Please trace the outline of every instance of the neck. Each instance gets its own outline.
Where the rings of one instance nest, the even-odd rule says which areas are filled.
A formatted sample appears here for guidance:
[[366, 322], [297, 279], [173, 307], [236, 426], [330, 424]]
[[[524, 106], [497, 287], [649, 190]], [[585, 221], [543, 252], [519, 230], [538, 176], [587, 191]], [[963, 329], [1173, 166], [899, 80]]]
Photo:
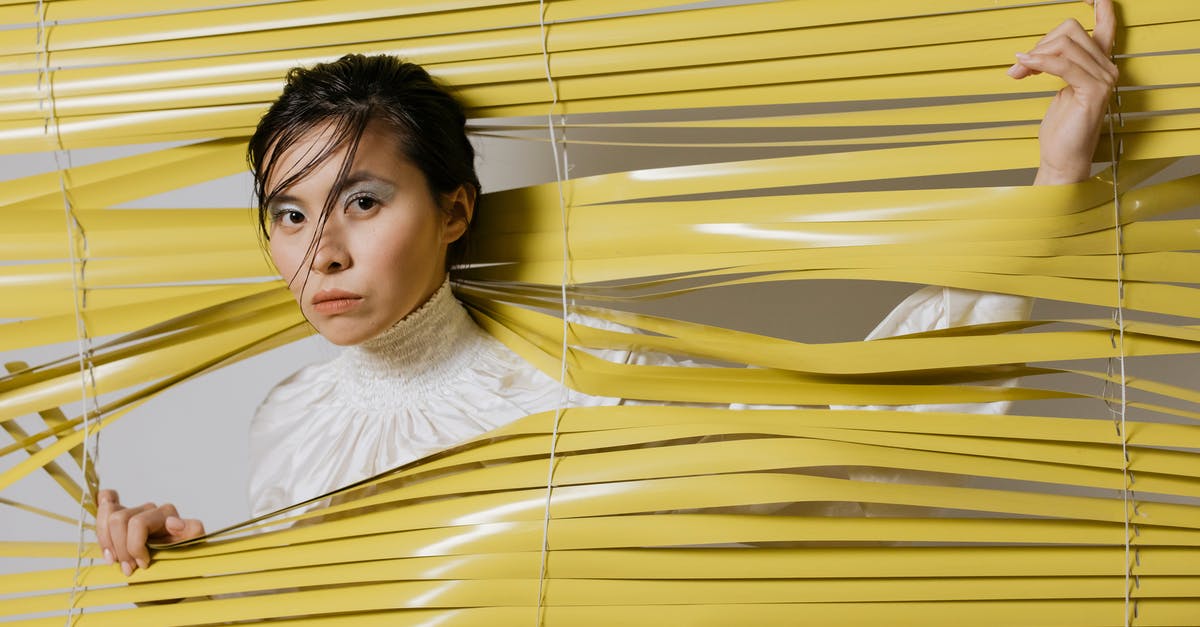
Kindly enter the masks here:
[[484, 336], [450, 290], [450, 285], [447, 280], [426, 302], [379, 336], [347, 349], [341, 359], [349, 385], [361, 387], [358, 391], [369, 402], [387, 401], [386, 397], [397, 396], [406, 398], [427, 393], [470, 364]]

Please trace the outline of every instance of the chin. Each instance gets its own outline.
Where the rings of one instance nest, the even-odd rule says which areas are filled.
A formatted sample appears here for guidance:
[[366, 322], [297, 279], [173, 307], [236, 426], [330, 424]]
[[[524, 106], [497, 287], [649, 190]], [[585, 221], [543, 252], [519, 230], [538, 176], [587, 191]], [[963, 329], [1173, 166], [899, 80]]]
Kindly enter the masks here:
[[338, 346], [351, 346], [359, 344], [377, 335], [378, 331], [373, 331], [364, 325], [344, 324], [326, 324], [312, 324], [317, 332], [327, 341]]
[[344, 347], [357, 345], [374, 337], [374, 334], [351, 333], [347, 332], [341, 333], [322, 333], [321, 334], [326, 340], [335, 345]]
[[353, 346], [362, 342], [368, 338], [346, 337], [337, 335], [323, 334], [320, 335], [332, 344], [344, 347]]

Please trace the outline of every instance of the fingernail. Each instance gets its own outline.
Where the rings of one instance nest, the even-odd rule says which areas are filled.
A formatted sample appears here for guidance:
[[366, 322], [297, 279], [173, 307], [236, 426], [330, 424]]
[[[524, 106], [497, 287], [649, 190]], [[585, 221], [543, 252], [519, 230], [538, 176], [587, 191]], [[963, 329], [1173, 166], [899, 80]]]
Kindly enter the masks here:
[[138, 567], [144, 569], [148, 568], [148, 562], [140, 558], [136, 560]]
[[1016, 58], [1022, 61], [1025, 61], [1030, 59], [1030, 55], [1023, 53], [1019, 52], [1015, 54]]
[[124, 575], [128, 577], [132, 574], [132, 568], [129, 562], [121, 562], [121, 568]]
[[1006, 73], [1011, 77], [1016, 77], [1018, 73], [1020, 65], [1015, 64], [1009, 68]]
[[109, 549], [104, 549], [103, 555], [108, 565], [114, 564], [114, 560], [113, 555]]

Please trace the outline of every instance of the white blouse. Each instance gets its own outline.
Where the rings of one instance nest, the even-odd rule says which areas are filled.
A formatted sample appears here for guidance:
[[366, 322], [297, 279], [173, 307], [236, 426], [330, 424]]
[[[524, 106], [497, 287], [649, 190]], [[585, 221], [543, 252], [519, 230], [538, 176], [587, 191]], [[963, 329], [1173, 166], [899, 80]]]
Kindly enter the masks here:
[[[253, 515], [259, 516], [317, 496], [447, 448], [525, 416], [556, 408], [562, 399], [560, 385], [479, 328], [453, 296], [447, 281], [428, 302], [378, 337], [348, 349], [329, 362], [304, 367], [275, 387], [261, 404], [251, 422], [249, 499]], [[969, 324], [1028, 318], [1030, 299], [927, 286], [902, 302], [869, 337], [876, 338]], [[696, 365], [663, 354], [604, 351], [604, 357], [629, 363], [663, 365]], [[570, 406], [617, 405], [622, 399], [589, 396], [571, 391], [568, 398]], [[983, 406], [938, 406], [938, 410], [1003, 412], [1004, 402]]]

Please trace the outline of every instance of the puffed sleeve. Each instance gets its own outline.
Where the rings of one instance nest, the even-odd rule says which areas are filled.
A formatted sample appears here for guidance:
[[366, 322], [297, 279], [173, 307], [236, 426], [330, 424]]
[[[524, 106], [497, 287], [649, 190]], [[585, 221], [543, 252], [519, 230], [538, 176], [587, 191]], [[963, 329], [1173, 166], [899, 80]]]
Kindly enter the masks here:
[[[893, 309], [865, 339], [871, 340], [963, 326], [1030, 319], [1033, 300], [1025, 297], [934, 286], [927, 286], [912, 294]], [[896, 409], [916, 411], [966, 412], [985, 414], [1001, 414], [1006, 412], [1010, 404], [1006, 401], [988, 403], [893, 406], [868, 406], [864, 407], [833, 405], [832, 409]], [[1012, 385], [1016, 383], [1015, 378], [995, 383], [999, 385]]]
[[[892, 310], [866, 338], [870, 340], [962, 326], [1029, 319], [1032, 309], [1032, 298], [933, 286], [927, 286], [914, 293]], [[845, 478], [871, 482], [960, 486], [970, 483], [966, 477], [871, 467], [844, 467]], [[1003, 414], [1011, 404], [1006, 401], [986, 403], [892, 406], [850, 406], [832, 405], [831, 409], [856, 409], [953, 412], [988, 414]], [[884, 516], [928, 515], [932, 513], [902, 506], [876, 503], [860, 503], [862, 515], [875, 517]], [[1015, 385], [1016, 379], [992, 382], [997, 385]]]
[[[1032, 298], [935, 286], [928, 286], [918, 290], [895, 307], [864, 339], [871, 340], [963, 326], [1010, 321], [1029, 320], [1032, 308]], [[635, 351], [592, 351], [596, 354], [612, 361], [636, 365], [702, 367], [706, 364], [660, 352], [639, 350]], [[997, 414], [1005, 413], [1011, 403], [1004, 401], [990, 403], [893, 406], [858, 406], [830, 405], [831, 409], [890, 409]], [[580, 316], [572, 320], [601, 328], [626, 332], [637, 331], [615, 323]], [[735, 409], [778, 409], [791, 407], [776, 405], [749, 405], [736, 403], [729, 406]], [[997, 385], [1015, 385], [1015, 379], [993, 382]], [[637, 401], [625, 400], [622, 404], [644, 404]]]
[[320, 416], [330, 412], [312, 412], [313, 407], [321, 403], [330, 386], [327, 369], [320, 366], [306, 366], [276, 385], [267, 395], [251, 419], [249, 431], [249, 479], [247, 487], [248, 500], [253, 517], [269, 513], [320, 493], [326, 481], [316, 469], [299, 461], [313, 457], [310, 449], [321, 444], [322, 439], [312, 431], [320, 426], [305, 418], [314, 413]]

